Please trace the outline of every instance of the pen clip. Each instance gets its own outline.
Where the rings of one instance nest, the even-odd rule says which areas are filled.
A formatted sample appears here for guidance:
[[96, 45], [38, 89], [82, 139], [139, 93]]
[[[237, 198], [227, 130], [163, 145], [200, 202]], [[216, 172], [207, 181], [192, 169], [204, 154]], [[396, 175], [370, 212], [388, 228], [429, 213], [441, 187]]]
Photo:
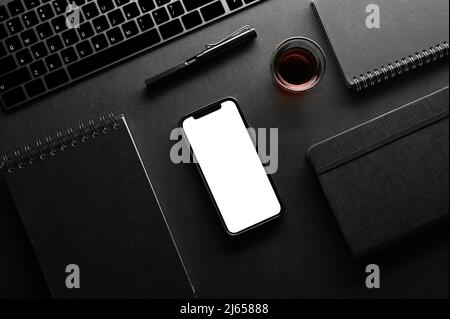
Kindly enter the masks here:
[[228, 36], [218, 42], [211, 44], [204, 45], [206, 49], [210, 49], [215, 47], [223, 43], [240, 35], [245, 32], [250, 31], [252, 28], [248, 25], [246, 25], [237, 30]]

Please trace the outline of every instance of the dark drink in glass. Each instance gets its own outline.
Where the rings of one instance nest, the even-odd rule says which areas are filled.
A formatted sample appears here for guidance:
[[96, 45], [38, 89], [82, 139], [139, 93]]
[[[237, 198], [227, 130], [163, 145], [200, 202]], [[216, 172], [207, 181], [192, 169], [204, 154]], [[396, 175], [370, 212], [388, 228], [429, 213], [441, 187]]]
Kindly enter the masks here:
[[271, 66], [271, 70], [275, 81], [280, 87], [289, 92], [298, 93], [310, 90], [318, 84], [322, 78], [326, 65], [324, 53], [318, 44], [311, 40], [306, 38], [297, 37], [291, 38], [283, 42], [276, 48], [272, 57]]

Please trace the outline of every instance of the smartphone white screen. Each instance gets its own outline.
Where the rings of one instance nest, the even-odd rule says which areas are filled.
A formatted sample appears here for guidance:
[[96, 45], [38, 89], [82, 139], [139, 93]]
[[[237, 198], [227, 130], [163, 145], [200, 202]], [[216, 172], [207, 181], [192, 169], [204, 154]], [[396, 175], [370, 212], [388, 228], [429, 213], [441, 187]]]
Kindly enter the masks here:
[[231, 99], [221, 103], [221, 108], [199, 118], [189, 117], [183, 121], [182, 126], [191, 147], [229, 233], [237, 234], [251, 227], [281, 214], [281, 205], [262, 164], [236, 104]]

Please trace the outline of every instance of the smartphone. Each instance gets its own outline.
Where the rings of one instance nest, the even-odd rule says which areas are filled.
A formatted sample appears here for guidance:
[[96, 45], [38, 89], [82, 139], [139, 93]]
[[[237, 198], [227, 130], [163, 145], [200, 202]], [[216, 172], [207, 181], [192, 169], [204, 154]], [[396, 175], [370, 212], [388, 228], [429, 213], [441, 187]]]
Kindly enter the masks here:
[[236, 100], [232, 98], [226, 98], [201, 109], [184, 117], [181, 121], [181, 127], [193, 153], [197, 166], [227, 232], [231, 235], [238, 235], [280, 216], [282, 212], [282, 205], [271, 178], [267, 175], [248, 131], [248, 127]]

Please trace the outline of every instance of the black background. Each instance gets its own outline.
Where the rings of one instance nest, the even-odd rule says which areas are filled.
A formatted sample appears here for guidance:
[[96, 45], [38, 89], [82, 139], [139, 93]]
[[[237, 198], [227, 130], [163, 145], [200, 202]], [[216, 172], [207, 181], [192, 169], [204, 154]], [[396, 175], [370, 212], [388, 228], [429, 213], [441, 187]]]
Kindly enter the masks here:
[[[442, 226], [363, 260], [353, 260], [305, 155], [308, 146], [448, 85], [448, 62], [439, 63], [407, 77], [359, 95], [347, 91], [329, 46], [308, 0], [267, 0], [263, 3], [77, 84], [12, 113], [0, 113], [0, 153], [8, 152], [70, 124], [76, 126], [79, 121], [111, 111], [125, 114], [191, 277], [200, 297], [213, 298], [217, 297], [350, 298], [434, 298], [449, 298], [449, 266], [448, 225]], [[250, 127], [279, 128], [279, 169], [273, 180], [286, 207], [285, 215], [280, 219], [238, 238], [230, 238], [223, 229], [198, 173], [193, 165], [173, 165], [168, 154], [174, 142], [169, 140], [169, 135], [182, 116], [226, 96], [237, 98]], [[4, 183], [0, 180], [0, 297], [49, 297], [48, 292], [37, 262]], [[322, 46], [327, 56], [328, 66], [324, 79], [316, 89], [303, 95], [289, 95], [279, 90], [272, 81], [269, 70], [269, 59], [275, 46], [284, 39], [296, 35], [312, 38]], [[246, 23], [255, 27], [259, 35], [257, 40], [155, 91], [147, 92], [143, 82], [147, 77], [178, 63], [202, 49], [203, 45], [220, 39]], [[381, 290], [368, 290], [365, 286], [365, 265], [375, 263], [382, 267]]]

